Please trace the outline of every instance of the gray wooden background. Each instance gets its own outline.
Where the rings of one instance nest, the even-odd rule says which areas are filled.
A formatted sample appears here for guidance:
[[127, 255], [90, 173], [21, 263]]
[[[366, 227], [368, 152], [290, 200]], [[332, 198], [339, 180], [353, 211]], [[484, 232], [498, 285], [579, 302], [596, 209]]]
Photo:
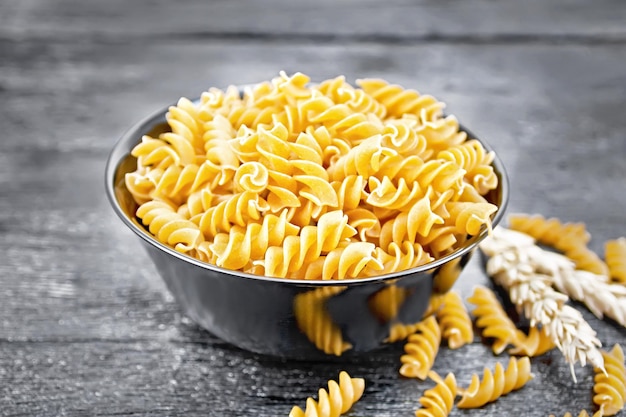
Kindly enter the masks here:
[[[1, 0], [0, 15], [0, 414], [5, 416], [104, 415], [163, 416], [286, 416], [293, 405], [301, 405], [342, 368], [367, 379], [366, 393], [349, 416], [410, 416], [418, 406], [417, 397], [432, 384], [398, 378], [399, 345], [348, 363], [289, 363], [236, 350], [203, 331], [182, 315], [131, 232], [116, 218], [103, 193], [103, 168], [108, 152], [121, 133], [143, 116], [183, 96], [195, 96], [209, 87], [266, 80], [283, 70], [305, 72], [317, 80], [344, 74], [351, 80], [361, 77], [379, 77], [432, 94], [449, 104], [447, 110], [496, 148], [508, 169], [512, 188], [510, 211], [538, 213], [571, 221], [585, 221], [593, 235], [592, 249], [601, 250], [603, 240], [626, 234], [626, 1], [542, 0], [390, 1], [322, 0], [306, 2], [269, 1], [59, 0]], [[573, 383], [558, 350], [533, 360], [535, 379], [522, 390], [480, 410], [454, 411], [452, 416], [545, 415], [591, 407], [592, 369], [578, 369], [579, 384]], [[498, 360], [480, 342], [456, 351], [441, 350], [434, 369], [440, 373], [455, 371], [460, 382], [467, 383], [471, 374]], [[613, 323], [599, 321], [579, 306], [607, 346], [626, 342], [626, 330]], [[457, 285], [466, 296], [474, 284], [489, 282], [474, 261]]]

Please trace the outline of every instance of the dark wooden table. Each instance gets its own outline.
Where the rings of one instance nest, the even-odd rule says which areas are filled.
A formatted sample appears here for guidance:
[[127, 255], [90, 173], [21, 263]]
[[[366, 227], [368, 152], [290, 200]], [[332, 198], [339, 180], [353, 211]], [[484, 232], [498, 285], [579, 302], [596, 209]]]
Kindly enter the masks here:
[[[305, 72], [317, 80], [344, 74], [350, 79], [376, 76], [429, 93], [448, 103], [448, 110], [497, 149], [508, 169], [512, 188], [510, 211], [537, 213], [586, 223], [594, 237], [591, 247], [599, 252], [605, 239], [626, 235], [626, 4], [623, 0], [497, 1], [331, 1], [159, 1], [1, 0], [0, 5], [0, 389], [0, 414], [8, 416], [101, 415], [286, 416], [293, 405], [301, 405], [342, 368], [367, 379], [367, 389], [350, 416], [410, 416], [418, 406], [418, 397], [432, 383], [398, 378], [400, 345], [347, 363], [292, 363], [239, 351], [210, 335], [183, 316], [137, 241], [115, 216], [103, 192], [103, 166], [109, 150], [123, 131], [143, 116], [183, 96], [195, 96], [209, 87], [270, 79], [280, 70]], [[544, 415], [591, 409], [592, 368], [577, 369], [579, 383], [574, 384], [558, 350], [533, 360], [535, 379], [522, 390], [480, 410], [454, 411], [451, 415]], [[434, 369], [441, 373], [455, 371], [460, 382], [498, 361], [483, 344], [477, 343], [457, 351], [441, 350]], [[626, 330], [613, 323], [600, 321], [579, 306], [606, 346], [626, 342]], [[466, 296], [474, 284], [489, 282], [476, 262], [471, 263], [457, 286]]]

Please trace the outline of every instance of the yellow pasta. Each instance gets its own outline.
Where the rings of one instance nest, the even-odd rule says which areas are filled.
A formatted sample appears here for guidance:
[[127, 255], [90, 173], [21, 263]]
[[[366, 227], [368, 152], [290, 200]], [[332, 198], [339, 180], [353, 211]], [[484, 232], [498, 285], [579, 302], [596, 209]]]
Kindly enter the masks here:
[[431, 121], [437, 119], [441, 116], [444, 105], [431, 96], [425, 95], [421, 95], [417, 92], [413, 90], [406, 90], [399, 86], [390, 84], [383, 80], [377, 79], [363, 79], [356, 82], [362, 88], [364, 92], [370, 95], [387, 109], [387, 114], [398, 117], [407, 114], [415, 115], [420, 117], [425, 121]]
[[492, 204], [488, 203], [453, 202], [446, 205], [446, 208], [450, 214], [451, 217], [455, 219], [454, 223], [457, 233], [467, 235], [477, 235], [480, 231], [481, 227], [485, 226], [489, 229], [491, 228], [490, 217], [498, 208]]
[[596, 274], [608, 276], [609, 272], [608, 267], [596, 253], [585, 246], [581, 245], [567, 249], [564, 254], [574, 262], [577, 269], [585, 270]]
[[471, 312], [476, 318], [476, 323], [477, 327], [481, 328], [483, 337], [494, 339], [492, 349], [495, 354], [500, 354], [510, 345], [518, 345], [521, 333], [510, 319], [504, 310], [493, 292], [487, 288], [479, 286], [474, 289], [473, 293], [467, 300], [477, 307]]
[[576, 264], [576, 268], [585, 270], [602, 275], [608, 275], [608, 267], [600, 258], [597, 254], [588, 248], [587, 245], [591, 238], [583, 223], [562, 223], [558, 218], [553, 218], [547, 219], [540, 215], [513, 214], [509, 216], [509, 227], [514, 230], [527, 234], [536, 239], [539, 243], [553, 247], [562, 252]]
[[604, 416], [613, 416], [623, 409], [626, 401], [626, 370], [624, 360], [624, 354], [620, 345], [616, 344], [609, 352], [603, 351], [602, 353], [606, 374], [599, 369], [595, 369], [594, 385], [593, 390], [595, 394], [592, 401], [599, 407]]
[[[585, 410], [581, 410], [581, 411], [578, 415], [578, 417], [590, 417], [588, 412]], [[603, 417], [602, 411], [598, 409], [598, 411], [594, 413], [591, 417]], [[562, 416], [565, 417], [574, 417], [571, 413], [567, 412]], [[556, 417], [556, 416], [552, 414], [551, 413], [549, 417]]]
[[328, 390], [320, 388], [318, 394], [318, 402], [309, 396], [306, 402], [306, 409], [304, 410], [297, 406], [293, 407], [288, 417], [337, 417], [347, 412], [360, 398], [364, 392], [365, 384], [363, 378], [352, 378], [346, 371], [341, 371], [339, 375], [339, 383], [333, 380], [328, 380]]
[[327, 300], [343, 291], [344, 287], [323, 287], [296, 295], [294, 299], [294, 314], [298, 327], [317, 348], [327, 354], [339, 356], [344, 352], [352, 347], [350, 343], [344, 340], [340, 329], [333, 321], [325, 306]]
[[194, 223], [186, 219], [176, 212], [167, 203], [156, 201], [152, 201], [142, 204], [137, 211], [137, 215], [148, 228], [160, 241], [172, 246], [178, 251], [184, 253], [195, 252], [203, 241], [202, 233]]
[[443, 380], [435, 371], [430, 371], [428, 375], [436, 384], [435, 387], [425, 391], [423, 396], [419, 400], [422, 407], [415, 412], [416, 417], [447, 417], [453, 408], [457, 390], [456, 380], [454, 374], [450, 373]]
[[[170, 129], [153, 137], [145, 135], [130, 153], [137, 159], [137, 169], [125, 175], [125, 185], [139, 207], [148, 202], [169, 207], [181, 222], [172, 222], [154, 238], [193, 257], [225, 268], [269, 276], [297, 279], [349, 279], [373, 276], [417, 267], [459, 249], [469, 236], [491, 230], [491, 219], [498, 208], [482, 196], [499, 185], [491, 163], [495, 156], [474, 139], [468, 139], [453, 116], [442, 117], [443, 102], [377, 79], [360, 80], [355, 88], [341, 76], [312, 85], [308, 76], [299, 73], [289, 76], [282, 71], [277, 78], [247, 88], [208, 89], [196, 103], [182, 97], [165, 115]], [[174, 234], [177, 224], [185, 230]]]
[[[351, 244], [345, 244], [331, 251], [299, 269], [291, 272], [287, 277], [311, 280], [316, 280], [320, 279], [325, 280], [340, 280], [358, 277], [361, 272], [367, 268], [371, 271], [382, 271], [383, 267], [380, 262], [375, 256], [375, 245], [367, 242], [355, 242]], [[280, 252], [276, 252], [279, 254], [269, 262], [267, 257], [263, 265], [266, 271], [275, 276], [283, 276], [279, 273], [275, 271], [280, 267], [275, 264], [284, 265], [285, 258], [280, 256]]]
[[326, 96], [331, 98], [334, 102], [344, 104], [356, 112], [372, 113], [382, 119], [386, 116], [387, 112], [386, 107], [369, 94], [361, 89], [356, 89], [346, 82], [344, 76], [339, 76], [334, 79], [326, 80], [319, 84], [316, 88]]
[[443, 303], [436, 315], [441, 328], [443, 339], [447, 340], [449, 348], [456, 349], [461, 347], [466, 344], [472, 343], [474, 335], [472, 321], [463, 303], [461, 296], [455, 291], [449, 291], [443, 298]]
[[219, 232], [215, 237], [213, 243], [209, 245], [207, 249], [217, 265], [232, 269], [238, 269], [247, 266], [255, 259], [261, 259], [269, 247], [275, 247], [282, 244], [288, 236], [295, 237], [300, 229], [286, 220], [287, 211], [283, 210], [280, 216], [268, 215], [264, 216], [262, 223], [256, 222], [251, 222], [244, 228], [240, 226], [233, 226], [228, 234]]
[[401, 356], [401, 361], [402, 365], [399, 371], [401, 375], [411, 378], [417, 378], [424, 380], [433, 365], [439, 349], [441, 340], [441, 330], [434, 316], [430, 316], [417, 325], [417, 329], [418, 333], [411, 334], [408, 338], [407, 342], [404, 346], [405, 354]]
[[530, 235], [540, 243], [544, 245], [551, 246], [560, 251], [564, 252], [570, 248], [587, 245], [591, 237], [583, 223], [562, 223], [559, 219], [555, 218], [547, 219], [540, 215], [530, 215], [518, 213], [509, 215], [508, 220], [510, 229]]
[[508, 350], [508, 353], [512, 355], [533, 357], [541, 355], [556, 347], [555, 343], [552, 339], [546, 332], [545, 328], [538, 329], [537, 327], [531, 327], [529, 330], [528, 336], [518, 332], [519, 337], [514, 346]]
[[512, 391], [522, 388], [529, 380], [533, 378], [531, 371], [530, 361], [528, 357], [523, 357], [519, 359], [512, 357], [506, 370], [500, 363], [496, 364], [494, 374], [490, 369], [485, 368], [482, 380], [477, 374], [473, 374], [471, 382], [468, 388], [461, 391], [462, 398], [457, 405], [460, 408], [479, 408], [504, 396]]
[[434, 259], [425, 251], [421, 245], [412, 243], [405, 240], [401, 246], [393, 242], [389, 245], [386, 251], [378, 247], [376, 258], [381, 262], [381, 268], [375, 269], [371, 268], [365, 273], [368, 275], [379, 275], [382, 273], [391, 273], [416, 267], [428, 263]]
[[466, 171], [464, 178], [470, 184], [482, 195], [486, 194], [489, 190], [497, 188], [498, 179], [491, 165], [496, 153], [486, 151], [480, 142], [476, 140], [469, 140], [461, 144], [440, 152], [437, 157], [454, 162]]
[[244, 227], [254, 221], [258, 221], [262, 218], [262, 213], [270, 209], [268, 203], [257, 194], [251, 191], [244, 191], [205, 209], [206, 210], [191, 217], [191, 221], [198, 225], [203, 234], [207, 238], [214, 238], [217, 234], [222, 232], [227, 233], [236, 225]]
[[605, 242], [605, 260], [608, 267], [610, 276], [613, 281], [626, 284], [626, 237], [621, 237], [621, 238]]

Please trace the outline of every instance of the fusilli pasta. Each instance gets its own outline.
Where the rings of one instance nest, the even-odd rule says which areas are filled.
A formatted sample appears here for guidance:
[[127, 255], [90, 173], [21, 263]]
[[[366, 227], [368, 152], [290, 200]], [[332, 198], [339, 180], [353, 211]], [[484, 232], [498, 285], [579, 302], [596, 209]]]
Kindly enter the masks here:
[[616, 344], [610, 352], [602, 351], [606, 373], [599, 369], [595, 369], [594, 385], [593, 389], [595, 394], [592, 401], [599, 407], [604, 416], [613, 416], [623, 409], [626, 401], [626, 370], [624, 360], [624, 354], [620, 345]]
[[613, 281], [626, 284], [626, 237], [621, 237], [621, 238], [605, 242], [605, 260], [609, 270], [609, 274]]
[[190, 252], [193, 254], [204, 240], [201, 232], [197, 226], [192, 222], [186, 219], [178, 213], [169, 205], [163, 202], [157, 201], [150, 201], [141, 205], [137, 211], [137, 215], [153, 234], [161, 241], [173, 246], [175, 250], [184, 253]]
[[423, 396], [419, 400], [422, 407], [415, 412], [416, 417], [444, 417], [448, 416], [453, 407], [457, 389], [456, 380], [454, 374], [450, 373], [443, 380], [435, 371], [430, 371], [428, 375], [436, 384], [436, 386], [425, 391]]
[[440, 325], [443, 338], [447, 340], [449, 348], [456, 349], [473, 341], [473, 327], [471, 319], [463, 303], [461, 296], [455, 291], [450, 291], [443, 297], [443, 303], [436, 316]]
[[417, 378], [424, 380], [433, 365], [439, 349], [441, 340], [441, 330], [434, 316], [431, 316], [421, 322], [416, 326], [419, 333], [415, 333], [410, 335], [404, 347], [405, 354], [401, 356], [401, 361], [402, 365], [399, 371], [401, 375], [411, 378]]
[[529, 329], [528, 335], [519, 334], [519, 338], [514, 346], [508, 350], [508, 353], [512, 355], [533, 357], [541, 355], [556, 347], [555, 343], [547, 333], [545, 328], [538, 329], [535, 325]]
[[555, 218], [547, 219], [540, 215], [531, 215], [516, 213], [508, 216], [508, 222], [511, 229], [524, 233], [532, 237], [540, 243], [544, 245], [551, 246], [560, 251], [564, 252], [574, 247], [583, 246], [587, 245], [591, 238], [583, 223], [562, 223], [559, 219]]
[[288, 417], [336, 417], [347, 412], [360, 398], [364, 392], [365, 384], [363, 378], [352, 378], [346, 371], [341, 371], [339, 375], [339, 383], [333, 380], [328, 380], [328, 390], [320, 388], [318, 394], [318, 402], [309, 396], [306, 402], [306, 409], [304, 410], [297, 406], [293, 407]]
[[[341, 76], [313, 86], [306, 75], [299, 73], [289, 76], [282, 71], [277, 78], [247, 88], [208, 89], [196, 103], [182, 97], [165, 115], [170, 129], [153, 137], [145, 135], [131, 152], [138, 162], [136, 170], [125, 175], [125, 185], [139, 207], [152, 202], [136, 214], [140, 220], [148, 209], [169, 210], [167, 227], [154, 238], [189, 255], [225, 268], [277, 277], [315, 279], [336, 279], [368, 277], [417, 267], [457, 250], [469, 236], [491, 229], [491, 218], [498, 208], [482, 196], [499, 185], [491, 164], [495, 156], [474, 139], [468, 139], [453, 116], [442, 117], [443, 102], [377, 79], [360, 80], [355, 88]], [[142, 221], [149, 231], [158, 229]]]
[[478, 408], [496, 400], [502, 396], [506, 395], [512, 391], [522, 388], [529, 380], [533, 378], [531, 371], [530, 361], [528, 357], [523, 357], [519, 359], [512, 357], [506, 370], [500, 363], [496, 364], [494, 374], [486, 367], [481, 381], [476, 373], [473, 375], [469, 388], [460, 391], [462, 397], [457, 406], [460, 408]]
[[494, 339], [492, 349], [495, 354], [500, 354], [510, 345], [518, 345], [521, 333], [505, 312], [500, 303], [493, 292], [485, 287], [479, 286], [474, 289], [473, 293], [467, 300], [476, 306], [471, 313], [476, 317], [476, 323], [477, 327], [481, 328], [483, 337]]

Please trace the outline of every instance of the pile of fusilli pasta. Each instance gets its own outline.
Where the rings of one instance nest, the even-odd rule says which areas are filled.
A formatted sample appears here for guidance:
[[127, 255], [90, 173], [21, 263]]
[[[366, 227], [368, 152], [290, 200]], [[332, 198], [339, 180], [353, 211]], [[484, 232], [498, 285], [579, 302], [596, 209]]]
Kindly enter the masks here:
[[259, 275], [305, 279], [341, 279], [379, 275], [422, 265], [458, 249], [468, 237], [491, 227], [491, 217], [498, 208], [483, 197], [498, 186], [498, 178], [491, 164], [495, 156], [474, 139], [468, 139], [453, 116], [442, 116], [443, 104], [432, 97], [375, 79], [360, 80], [356, 89], [340, 77], [312, 86], [308, 77], [299, 73], [289, 77], [283, 73], [277, 78], [240, 91], [232, 86], [225, 91], [211, 88], [195, 103], [183, 98], [166, 113], [170, 130], [155, 137], [144, 136], [131, 153], [137, 158], [137, 170], [126, 175], [125, 184], [139, 206], [135, 214], [159, 241], [189, 255], [222, 267]]

